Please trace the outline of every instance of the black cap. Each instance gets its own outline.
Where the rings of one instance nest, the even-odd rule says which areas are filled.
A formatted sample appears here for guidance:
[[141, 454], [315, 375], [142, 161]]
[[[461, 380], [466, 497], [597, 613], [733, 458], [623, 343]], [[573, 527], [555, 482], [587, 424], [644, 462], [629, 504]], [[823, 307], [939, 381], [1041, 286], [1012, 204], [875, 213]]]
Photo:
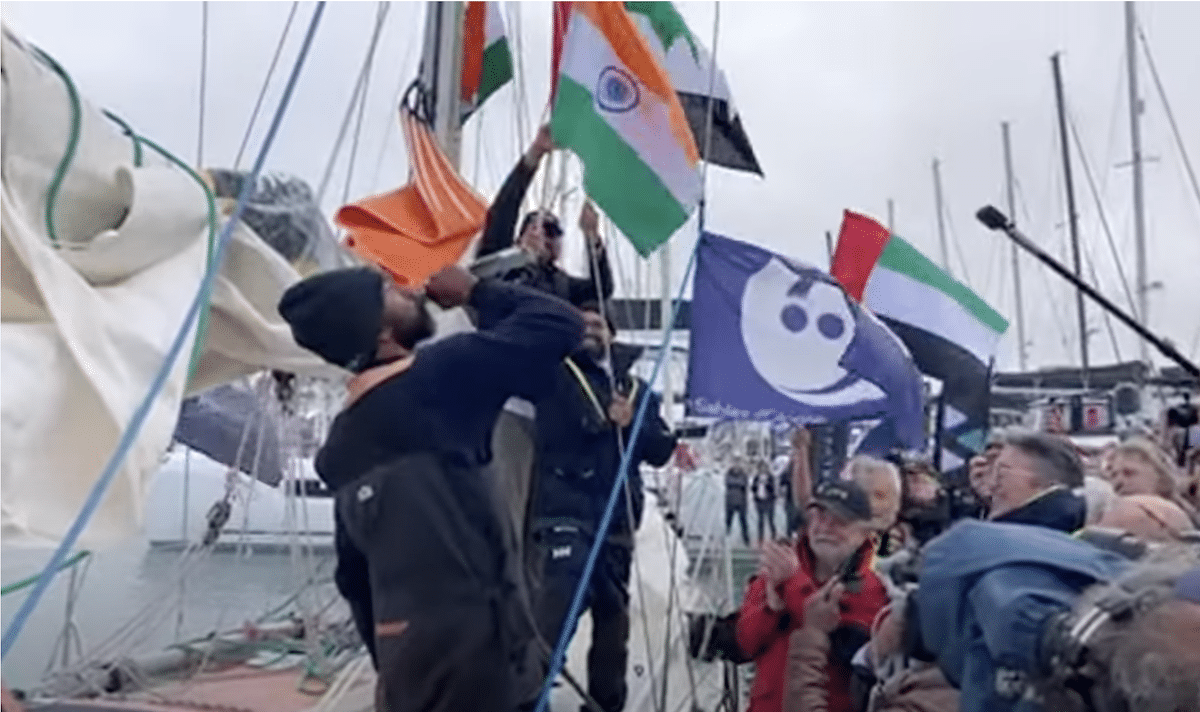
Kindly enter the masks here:
[[374, 361], [383, 315], [383, 275], [371, 267], [334, 270], [317, 274], [302, 280], [285, 291], [278, 305], [279, 314], [290, 324], [295, 342], [333, 364], [357, 373], [365, 369]]
[[820, 483], [814, 492], [812, 506], [821, 506], [847, 521], [868, 521], [872, 519], [872, 513], [869, 499], [866, 493], [854, 481], [831, 480]]
[[539, 211], [532, 211], [526, 214], [521, 223], [518, 235], [523, 234], [531, 221], [540, 214], [546, 234], [552, 237], [559, 237], [563, 235], [563, 231], [556, 216], [545, 210]]

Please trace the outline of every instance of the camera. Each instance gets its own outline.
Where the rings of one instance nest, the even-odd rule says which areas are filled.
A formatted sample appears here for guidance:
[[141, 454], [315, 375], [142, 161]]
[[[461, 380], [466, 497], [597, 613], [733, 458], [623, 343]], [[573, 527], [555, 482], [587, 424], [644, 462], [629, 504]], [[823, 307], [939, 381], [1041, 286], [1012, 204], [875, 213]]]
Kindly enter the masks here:
[[1171, 427], [1182, 428], [1186, 429], [1196, 425], [1200, 422], [1200, 413], [1195, 406], [1190, 401], [1185, 399], [1184, 403], [1180, 405], [1171, 407], [1167, 411], [1167, 424]]

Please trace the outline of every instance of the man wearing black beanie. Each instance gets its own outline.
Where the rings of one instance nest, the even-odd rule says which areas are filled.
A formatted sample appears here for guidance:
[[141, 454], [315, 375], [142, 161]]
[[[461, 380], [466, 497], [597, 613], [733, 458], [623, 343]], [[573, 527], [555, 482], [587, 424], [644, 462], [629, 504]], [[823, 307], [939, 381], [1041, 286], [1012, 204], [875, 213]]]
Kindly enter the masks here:
[[[316, 460], [317, 472], [335, 494], [337, 570], [334, 576], [376, 665], [387, 712], [442, 710], [508, 710], [515, 707], [525, 642], [503, 530], [486, 478], [492, 428], [508, 397], [539, 398], [565, 356], [579, 344], [583, 330], [579, 312], [558, 298], [522, 286], [479, 280], [455, 265], [435, 274], [423, 290], [403, 289], [370, 268], [339, 270], [315, 275], [290, 288], [278, 306], [299, 344], [357, 374], [349, 383], [349, 396]], [[435, 329], [425, 299], [447, 308], [468, 305], [478, 313], [478, 331], [457, 334], [415, 350]]]

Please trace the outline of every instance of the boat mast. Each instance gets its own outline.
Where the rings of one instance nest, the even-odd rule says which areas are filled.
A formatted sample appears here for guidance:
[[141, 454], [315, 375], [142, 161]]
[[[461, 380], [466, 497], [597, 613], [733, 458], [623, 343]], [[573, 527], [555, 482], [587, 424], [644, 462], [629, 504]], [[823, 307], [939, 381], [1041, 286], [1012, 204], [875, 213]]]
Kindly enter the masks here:
[[943, 269], [953, 278], [953, 273], [949, 261], [944, 220], [944, 213], [942, 189], [940, 175], [940, 161], [935, 158], [932, 164], [938, 232], [942, 264]]
[[[1077, 278], [1082, 279], [1077, 217], [1073, 188], [1069, 144], [1065, 113], [1065, 106], [1059, 53], [1055, 53], [1051, 58], [1055, 89], [1060, 141], [1062, 150], [1069, 231], [1071, 242], [1074, 272]], [[1083, 291], [1076, 293], [1079, 329], [1082, 377], [1085, 388], [1088, 386], [1089, 378], [1088, 337], [1086, 326], [1086, 316]]]
[[[1137, 50], [1135, 42], [1136, 22], [1134, 2], [1126, 1], [1125, 8], [1126, 48], [1129, 94], [1130, 132], [1132, 151], [1134, 226], [1135, 234], [1136, 268], [1137, 318], [1149, 327], [1147, 269], [1145, 233], [1143, 181], [1140, 122], [1141, 102], [1138, 91]], [[1149, 349], [1145, 340], [1139, 340], [1142, 362], [1149, 363]]]
[[890, 197], [887, 201], [887, 219], [888, 221], [887, 226], [890, 234], [894, 234], [895, 230], [894, 223], [894, 201]]
[[[1026, 372], [1027, 366], [1026, 338], [1017, 246], [1014, 242], [1012, 246], [1012, 264], [1014, 287], [1016, 320], [1018, 343], [1018, 355], [1019, 367], [1022, 372]], [[1015, 224], [1015, 206], [1014, 179], [1012, 167], [1009, 122], [1001, 122], [1006, 184], [1006, 193], [1008, 213]]]
[[461, 169], [461, 82], [462, 58], [463, 3], [459, 2], [427, 2], [426, 31], [421, 74], [422, 84], [433, 93], [433, 127], [434, 133], [448, 159], [456, 169]]

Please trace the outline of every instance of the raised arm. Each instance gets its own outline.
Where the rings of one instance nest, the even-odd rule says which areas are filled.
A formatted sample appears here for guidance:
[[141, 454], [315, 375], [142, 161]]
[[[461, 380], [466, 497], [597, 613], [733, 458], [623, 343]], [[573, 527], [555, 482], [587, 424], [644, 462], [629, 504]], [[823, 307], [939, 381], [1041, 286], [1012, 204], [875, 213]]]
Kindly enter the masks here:
[[512, 246], [523, 199], [536, 172], [542, 157], [553, 149], [553, 144], [547, 127], [543, 127], [530, 147], [509, 174], [489, 209], [486, 218], [483, 234], [476, 252], [476, 257], [481, 258]]
[[578, 311], [558, 297], [520, 285], [485, 279], [474, 285], [467, 304], [478, 311], [478, 331], [460, 336], [469, 346], [458, 350], [471, 362], [461, 364], [461, 376], [483, 389], [501, 391], [504, 395], [535, 399], [549, 382], [552, 371], [581, 342], [584, 325]]
[[588, 278], [570, 277], [568, 282], [569, 300], [574, 304], [581, 304], [589, 301], [608, 300], [614, 291], [614, 285], [611, 268], [602, 237], [599, 230], [599, 216], [589, 201], [584, 206], [579, 217], [579, 225], [588, 243]]

